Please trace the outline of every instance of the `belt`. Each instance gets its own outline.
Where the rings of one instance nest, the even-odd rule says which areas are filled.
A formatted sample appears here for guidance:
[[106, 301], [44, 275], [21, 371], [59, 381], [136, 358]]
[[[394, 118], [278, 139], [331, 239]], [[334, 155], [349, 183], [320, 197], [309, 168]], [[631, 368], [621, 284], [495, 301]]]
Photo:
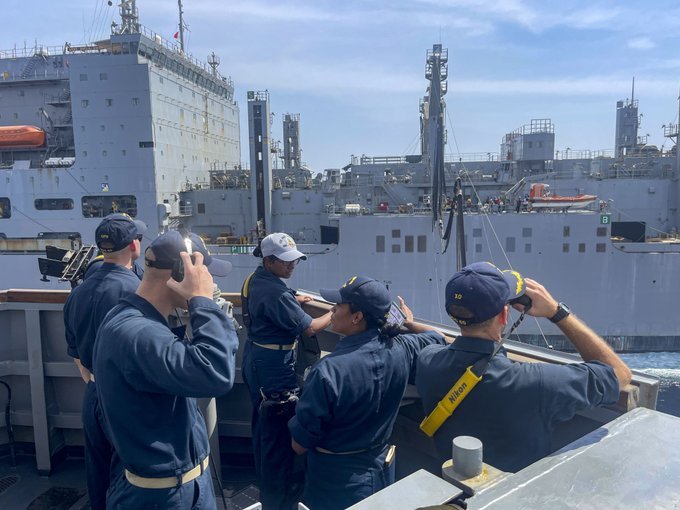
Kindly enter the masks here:
[[272, 350], [285, 350], [287, 351], [295, 349], [297, 345], [297, 340], [290, 344], [263, 344], [253, 341], [251, 343], [259, 347]]
[[378, 445], [362, 449], [354, 450], [350, 451], [336, 452], [320, 447], [315, 447], [315, 450], [320, 453], [328, 454], [333, 455], [350, 455], [367, 452], [379, 449], [381, 452], [385, 447], [387, 445]]
[[125, 469], [125, 476], [129, 483], [137, 487], [151, 489], [165, 489], [174, 488], [192, 481], [200, 476], [208, 468], [209, 462], [209, 458], [207, 455], [198, 465], [186, 472], [180, 475], [168, 477], [154, 478], [148, 478], [137, 475]]

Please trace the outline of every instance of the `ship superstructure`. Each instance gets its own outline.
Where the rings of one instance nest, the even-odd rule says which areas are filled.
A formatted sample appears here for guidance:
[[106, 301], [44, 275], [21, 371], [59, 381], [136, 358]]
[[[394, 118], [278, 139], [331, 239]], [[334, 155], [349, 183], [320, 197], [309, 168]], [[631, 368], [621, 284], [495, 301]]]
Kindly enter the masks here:
[[[154, 234], [161, 230], [169, 215], [179, 213], [179, 192], [205, 181], [209, 171], [237, 167], [240, 160], [239, 107], [234, 100], [234, 83], [219, 74], [215, 57], [208, 66], [187, 55], [178, 45], [169, 42], [139, 24], [134, 0], [120, 4], [122, 22], [107, 39], [79, 46], [17, 48], [0, 52], [0, 202], [3, 212], [0, 221], [5, 253], [32, 249], [30, 239], [77, 237], [89, 243], [99, 219], [112, 212], [124, 212], [144, 220]], [[2, 143], [3, 130], [25, 126], [44, 132], [44, 144]]]

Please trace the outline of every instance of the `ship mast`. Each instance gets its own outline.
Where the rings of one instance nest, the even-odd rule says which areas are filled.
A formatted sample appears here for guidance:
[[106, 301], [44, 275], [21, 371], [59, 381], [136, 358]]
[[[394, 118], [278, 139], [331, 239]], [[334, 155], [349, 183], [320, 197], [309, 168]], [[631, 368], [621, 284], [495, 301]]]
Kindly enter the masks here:
[[180, 49], [183, 54], [184, 52], [184, 28], [183, 13], [183, 9], [182, 0], [178, 0], [179, 16], [179, 39]]
[[443, 97], [447, 92], [448, 51], [442, 48], [442, 44], [434, 44], [432, 50], [427, 51], [426, 77], [430, 82], [428, 94], [427, 107], [425, 112], [427, 125], [426, 141], [427, 147], [427, 164], [432, 174], [432, 197], [433, 227], [441, 221], [445, 200], [444, 143], [444, 120], [445, 104]]
[[136, 7], [136, 0], [122, 0], [119, 6], [122, 25], [120, 33], [123, 34], [130, 34], [139, 33], [140, 27], [139, 22], [138, 11]]

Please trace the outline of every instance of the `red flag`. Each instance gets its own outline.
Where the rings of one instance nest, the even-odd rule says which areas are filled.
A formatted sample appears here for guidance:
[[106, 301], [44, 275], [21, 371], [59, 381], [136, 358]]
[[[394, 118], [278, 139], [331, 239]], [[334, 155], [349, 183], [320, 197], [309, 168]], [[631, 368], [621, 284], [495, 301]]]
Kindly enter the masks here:
[[175, 34], [173, 36], [174, 39], [178, 39], [179, 33], [180, 32], [175, 32]]

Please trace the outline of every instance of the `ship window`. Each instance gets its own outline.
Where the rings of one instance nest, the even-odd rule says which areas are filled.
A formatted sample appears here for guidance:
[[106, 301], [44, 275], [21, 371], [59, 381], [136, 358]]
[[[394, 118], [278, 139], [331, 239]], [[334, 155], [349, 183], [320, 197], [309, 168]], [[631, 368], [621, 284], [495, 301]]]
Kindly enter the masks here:
[[393, 229], [391, 233], [392, 238], [399, 238], [401, 237], [401, 233], [399, 229]]
[[86, 74], [80, 74], [80, 81], [88, 81], [88, 75]]
[[13, 117], [14, 119], [18, 119], [18, 113], [13, 113]]
[[105, 125], [100, 125], [100, 131], [105, 131], [106, 128]]
[[79, 126], [81, 127], [81, 132], [85, 132], [86, 131], [86, 127], [83, 125]]
[[414, 237], [408, 235], [404, 237], [405, 243], [405, 250], [403, 250], [407, 253], [412, 253], [414, 250]]
[[522, 229], [522, 236], [525, 237], [532, 237], [532, 228], [529, 227], [529, 228], [526, 227]]
[[109, 79], [107, 73], [100, 73], [99, 75], [99, 79], [102, 81]]
[[164, 83], [164, 80], [162, 76], [159, 76], [159, 83], [162, 83], [160, 84]]
[[139, 105], [139, 98], [137, 97], [133, 97], [131, 100], [133, 106], [135, 106]]
[[107, 156], [107, 151], [105, 150], [102, 151], [102, 156], [105, 157]]
[[205, 203], [198, 203], [197, 206], [197, 212], [200, 214], [205, 214]]
[[102, 195], [100, 196], [86, 196], [82, 197], [82, 212], [84, 217], [89, 218], [105, 217], [109, 214], [116, 213], [126, 213], [133, 217], [137, 216], [137, 201], [135, 196], [131, 195]]
[[477, 243], [475, 246], [475, 252], [477, 253], [481, 253], [482, 251], [482, 244]]
[[506, 240], [506, 251], [509, 252], [515, 252], [515, 241], [516, 241], [515, 237], [507, 237]]
[[532, 244], [530, 243], [525, 243], [525, 245], [524, 249], [525, 253], [531, 253], [532, 251]]
[[596, 246], [596, 252], [605, 252], [606, 250], [606, 244], [604, 243], [597, 243]]
[[154, 142], [152, 141], [140, 141], [139, 143], [139, 147], [142, 148], [153, 148], [154, 146]]
[[109, 98], [106, 98], [105, 100], [105, 104], [107, 107], [111, 107], [113, 103], [113, 100]]
[[568, 226], [564, 226], [563, 229], [563, 237], [569, 237], [570, 235], [570, 227]]
[[89, 105], [89, 100], [85, 99], [81, 100], [81, 107], [83, 108], [87, 108]]
[[607, 227], [598, 227], [597, 230], [597, 236], [599, 237], [603, 237], [607, 236]]
[[481, 237], [482, 235], [482, 229], [480, 228], [473, 228], [473, 237]]
[[562, 250], [563, 253], [569, 253], [570, 249], [570, 247], [569, 243], [563, 243]]
[[376, 236], [376, 252], [377, 252], [381, 253], [385, 251], [385, 236]]
[[87, 151], [82, 151], [82, 153], [83, 157], [87, 157], [88, 154]]
[[420, 252], [426, 252], [427, 250], [427, 237], [424, 235], [419, 235], [417, 241], [417, 251]]
[[527, 143], [527, 147], [530, 148], [532, 148], [532, 141], [528, 141]]
[[400, 253], [401, 251], [401, 246], [397, 244], [393, 244], [392, 247], [392, 253]]
[[34, 205], [36, 210], [70, 210], [74, 208], [74, 203], [72, 199], [68, 198], [57, 198], [55, 199], [34, 199]]
[[586, 249], [586, 244], [584, 243], [579, 243], [578, 248], [579, 253], [585, 253]]
[[0, 219], [6, 219], [11, 217], [11, 205], [9, 197], [0, 197]]
[[125, 149], [122, 149], [121, 152], [122, 156], [126, 156], [127, 153]]

